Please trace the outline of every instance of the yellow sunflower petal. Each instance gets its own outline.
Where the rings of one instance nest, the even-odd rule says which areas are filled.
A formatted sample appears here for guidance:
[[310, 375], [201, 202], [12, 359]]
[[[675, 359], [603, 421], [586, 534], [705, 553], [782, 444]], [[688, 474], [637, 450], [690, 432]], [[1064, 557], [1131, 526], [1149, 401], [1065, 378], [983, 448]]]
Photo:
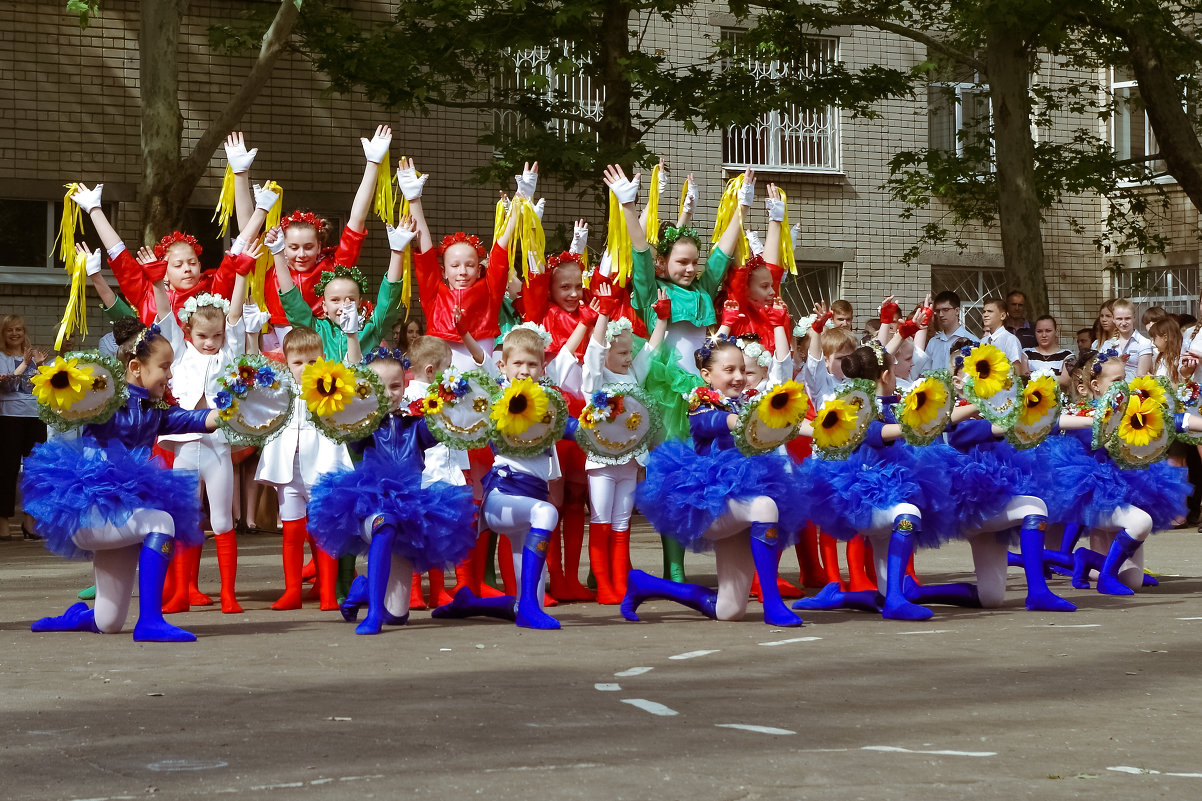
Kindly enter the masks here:
[[1143, 447], [1157, 440], [1163, 433], [1164, 421], [1163, 406], [1150, 398], [1142, 399], [1134, 394], [1129, 401], [1119, 426], [1118, 435], [1128, 444], [1133, 447]]
[[1004, 388], [1006, 381], [1009, 376], [1011, 365], [1005, 354], [993, 344], [982, 344], [973, 348], [964, 362], [965, 373], [974, 380], [973, 387], [977, 395], [986, 399], [991, 397]]
[[1167, 400], [1163, 385], [1152, 376], [1140, 376], [1130, 380], [1129, 385], [1132, 392], [1153, 400], [1162, 405], [1167, 405]]
[[793, 381], [789, 381], [767, 392], [757, 407], [757, 413], [767, 427], [774, 428], [785, 428], [795, 424], [804, 418], [808, 405], [808, 400], [802, 386]]
[[940, 410], [946, 404], [947, 398], [946, 388], [942, 382], [932, 378], [925, 378], [906, 395], [900, 416], [901, 422], [915, 429], [921, 429], [937, 418]]
[[848, 443], [856, 427], [857, 419], [853, 408], [847, 402], [834, 398], [825, 403], [816, 415], [813, 426], [814, 430], [813, 442], [818, 448], [827, 449], [840, 447]]
[[1028, 382], [1024, 390], [1024, 402], [1020, 409], [1020, 422], [1024, 425], [1029, 426], [1034, 425], [1047, 414], [1054, 404], [1056, 396], [1056, 384], [1054, 378], [1048, 375], [1040, 375]]
[[59, 355], [52, 364], [41, 366], [31, 380], [34, 395], [39, 403], [53, 409], [63, 411], [68, 410], [78, 401], [83, 398], [93, 383], [93, 368], [89, 366], [79, 367], [77, 359], [65, 359]]
[[328, 416], [342, 411], [355, 395], [356, 387], [356, 378], [354, 372], [341, 363], [324, 359], [320, 359], [315, 363], [306, 367], [302, 377], [301, 396], [312, 413], [319, 416]]
[[509, 436], [519, 435], [543, 418], [547, 411], [548, 403], [547, 396], [541, 387], [531, 379], [519, 379], [506, 388], [501, 397], [493, 405], [491, 415], [499, 432]]

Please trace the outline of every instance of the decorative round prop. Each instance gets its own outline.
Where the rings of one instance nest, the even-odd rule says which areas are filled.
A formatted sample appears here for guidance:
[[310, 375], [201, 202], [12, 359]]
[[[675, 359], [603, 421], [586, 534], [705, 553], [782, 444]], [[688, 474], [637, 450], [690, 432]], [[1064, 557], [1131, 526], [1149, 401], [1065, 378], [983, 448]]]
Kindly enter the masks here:
[[462, 372], [451, 366], [439, 374], [429, 388], [427, 394], [420, 402], [430, 429], [437, 439], [451, 448], [465, 450], [483, 447], [489, 440], [491, 407], [499, 391], [494, 379], [482, 370]]
[[383, 386], [375, 372], [363, 365], [350, 366], [320, 358], [316, 363], [306, 367], [302, 377], [301, 397], [306, 403], [311, 419], [322, 434], [339, 443], [362, 439], [374, 432], [383, 416], [388, 412], [390, 404]]
[[[1131, 385], [1127, 384], [1123, 391], [1105, 396], [1108, 402], [1106, 409], [1109, 419], [1105, 428], [1113, 428], [1113, 432], [1104, 443], [1112, 459], [1122, 467], [1130, 469], [1140, 469], [1164, 458], [1174, 438], [1172, 414], [1166, 406], [1154, 397], [1131, 391]], [[1099, 415], [1104, 409], [1099, 407]]]
[[521, 458], [536, 455], [553, 446], [563, 435], [569, 413], [563, 395], [553, 386], [542, 385], [526, 377], [514, 382], [502, 389], [500, 396], [493, 402], [490, 413], [490, 439], [498, 453]]
[[31, 381], [34, 396], [38, 403], [40, 419], [60, 432], [87, 424], [98, 424], [107, 421], [128, 398], [128, 388], [124, 380], [125, 372], [120, 362], [95, 350], [73, 352], [55, 358], [54, 362], [39, 367]]
[[834, 397], [829, 399], [818, 409], [813, 424], [814, 433], [813, 440], [814, 453], [820, 458], [826, 460], [844, 460], [863, 442], [871, 422], [877, 415], [875, 382], [865, 379], [852, 379], [837, 387]]
[[1018, 411], [1013, 425], [1005, 434], [1007, 441], [1015, 448], [1020, 450], [1032, 448], [1044, 441], [1051, 432], [1058, 421], [1062, 411], [1063, 400], [1057, 379], [1054, 375], [1045, 373], [1034, 376], [1025, 382], [1020, 382], [1020, 390], [1018, 394]]
[[1013, 375], [1012, 366], [1005, 353], [992, 344], [980, 344], [971, 349], [963, 358], [964, 380], [964, 397], [978, 408], [982, 416], [1005, 429], [1011, 428], [1018, 413], [1019, 406], [1017, 398], [1019, 387]]
[[1096, 449], [1108, 447], [1109, 442], [1117, 433], [1118, 427], [1121, 422], [1121, 410], [1125, 408], [1127, 398], [1130, 393], [1126, 381], [1120, 381], [1113, 384], [1096, 403], [1093, 418], [1091, 448]]
[[941, 436], [948, 425], [955, 402], [955, 394], [949, 371], [939, 370], [925, 375], [902, 394], [897, 410], [897, 417], [905, 439], [911, 445], [925, 446]]
[[759, 455], [772, 452], [797, 436], [800, 424], [804, 419], [809, 406], [809, 400], [802, 386], [794, 381], [789, 381], [763, 393], [745, 404], [739, 414], [738, 423], [732, 433], [737, 447], [745, 455]]
[[608, 384], [588, 398], [588, 403], [581, 412], [575, 439], [591, 460], [605, 464], [622, 464], [646, 452], [662, 427], [660, 416], [653, 402], [639, 386], [631, 384]]
[[256, 354], [241, 356], [223, 368], [216, 380], [220, 390], [213, 399], [218, 411], [218, 425], [226, 434], [231, 444], [260, 446], [287, 425], [293, 412], [294, 385], [290, 371], [284, 363]]
[[[1202, 386], [1198, 382], [1190, 381], [1183, 383], [1176, 388], [1175, 393], [1177, 411], [1183, 412], [1202, 417]], [[1180, 432], [1175, 435], [1178, 440], [1194, 445], [1202, 444], [1202, 435], [1188, 432]]]

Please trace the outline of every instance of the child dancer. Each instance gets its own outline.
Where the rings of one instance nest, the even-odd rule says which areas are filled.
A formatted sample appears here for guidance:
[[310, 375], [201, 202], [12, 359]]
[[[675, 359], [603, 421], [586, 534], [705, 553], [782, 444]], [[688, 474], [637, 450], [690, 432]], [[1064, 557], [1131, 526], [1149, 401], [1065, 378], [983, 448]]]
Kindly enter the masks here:
[[690, 403], [693, 446], [671, 440], [651, 453], [646, 481], [636, 490], [636, 500], [641, 511], [661, 534], [666, 534], [697, 551], [716, 549], [718, 590], [660, 579], [638, 570], [629, 572], [627, 592], [619, 608], [626, 619], [638, 621], [637, 608], [645, 601], [654, 597], [674, 600], [712, 619], [735, 620], [743, 618], [753, 577], [759, 577], [763, 595], [764, 623], [780, 626], [799, 626], [803, 622], [784, 605], [777, 588], [777, 567], [780, 550], [794, 543], [807, 515], [805, 504], [790, 481], [787, 458], [774, 454], [746, 458], [736, 450], [731, 432], [737, 424], [747, 380], [742, 352], [730, 339], [707, 340], [696, 355], [697, 366], [708, 385], [695, 391]]
[[[774, 342], [775, 321], [780, 315], [773, 309], [778, 309], [779, 286], [784, 274], [783, 268], [774, 262], [779, 261], [782, 222], [785, 214], [785, 204], [777, 187], [770, 183], [767, 187], [768, 197], [766, 201], [769, 219], [764, 251], [767, 256], [755, 255], [731, 272], [727, 282], [726, 299], [736, 301], [743, 316], [734, 322], [729, 333], [737, 337], [750, 333], [758, 334], [760, 343], [767, 347]], [[785, 332], [793, 330], [785, 310]]]
[[163, 585], [175, 539], [196, 546], [200, 529], [195, 475], [168, 470], [151, 460], [150, 449], [157, 435], [216, 430], [217, 410], [184, 410], [161, 401], [171, 375], [173, 351], [156, 326], [148, 328], [130, 318], [115, 325], [119, 359], [126, 365], [129, 400], [104, 424], [85, 426], [79, 438], [56, 438], [38, 447], [26, 461], [22, 486], [27, 510], [38, 520], [38, 529], [50, 550], [69, 558], [93, 557], [96, 589], [95, 609], [77, 602], [61, 616], [43, 618], [32, 625], [32, 631], [85, 631], [112, 633], [120, 631], [127, 615], [136, 571], [141, 609], [132, 635], [136, 641], [194, 641], [196, 636], [164, 621], [161, 610]]

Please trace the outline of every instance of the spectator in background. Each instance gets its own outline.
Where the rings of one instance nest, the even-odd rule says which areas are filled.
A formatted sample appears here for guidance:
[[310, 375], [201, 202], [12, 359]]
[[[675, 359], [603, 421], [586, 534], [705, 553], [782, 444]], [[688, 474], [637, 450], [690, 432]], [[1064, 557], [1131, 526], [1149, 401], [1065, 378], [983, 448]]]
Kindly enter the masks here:
[[854, 313], [852, 305], [846, 300], [840, 299], [833, 302], [831, 309], [832, 317], [828, 325], [832, 327], [852, 329]]
[[1012, 291], [1007, 295], [1006, 306], [1006, 317], [1005, 326], [1008, 331], [1016, 336], [1024, 349], [1028, 349], [1038, 347], [1034, 329], [1025, 317], [1027, 297], [1022, 291], [1017, 289]]
[[393, 326], [390, 339], [392, 348], [398, 349], [407, 354], [411, 342], [424, 334], [424, 327], [421, 320], [417, 318], [413, 318], [406, 321], [399, 321]]
[[1058, 329], [1055, 319], [1050, 315], [1045, 315], [1038, 318], [1035, 324], [1037, 347], [1024, 349], [1031, 373], [1050, 372], [1056, 376], [1062, 388], [1068, 388], [1072, 363], [1076, 359], [1070, 350], [1060, 348], [1058, 338]]
[[985, 333], [981, 340], [982, 344], [991, 344], [999, 348], [1011, 362], [1015, 375], [1026, 376], [1029, 372], [1025, 354], [1017, 337], [1004, 326], [1007, 316], [1007, 302], [996, 298], [984, 300], [982, 308], [982, 320]]
[[1151, 339], [1151, 327], [1156, 323], [1170, 316], [1166, 309], [1160, 306], [1151, 306], [1141, 316], [1141, 326], [1148, 334]]
[[950, 354], [957, 340], [962, 338], [970, 340], [975, 344], [977, 340], [961, 323], [961, 301], [957, 293], [949, 290], [941, 292], [935, 296], [933, 303], [934, 316], [933, 323], [935, 329], [928, 339], [926, 349], [929, 359], [927, 370], [951, 369], [951, 361]]
[[1076, 333], [1076, 338], [1077, 348], [1079, 352], [1091, 349], [1094, 336], [1094, 327], [1080, 328]]
[[[32, 347], [28, 338], [23, 317], [10, 313], [0, 321], [0, 539], [9, 539], [9, 520], [15, 513], [16, 488], [21, 462], [32, 450], [35, 444], [46, 441], [46, 425], [39, 419], [37, 404], [33, 396], [30, 380], [39, 366], [47, 360], [46, 352]], [[21, 528], [27, 540], [39, 539], [32, 529], [32, 520], [27, 514]]]

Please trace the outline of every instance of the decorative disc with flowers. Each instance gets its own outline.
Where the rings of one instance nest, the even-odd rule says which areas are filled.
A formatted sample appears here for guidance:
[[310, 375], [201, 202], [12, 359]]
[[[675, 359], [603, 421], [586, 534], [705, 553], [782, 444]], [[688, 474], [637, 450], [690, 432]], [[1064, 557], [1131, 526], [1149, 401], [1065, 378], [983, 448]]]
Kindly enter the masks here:
[[220, 296], [209, 293], [201, 293], [188, 299], [177, 313], [180, 324], [186, 326], [190, 318], [200, 307], [212, 307], [219, 308], [223, 315], [227, 315], [230, 308], [229, 301]]
[[1171, 404], [1175, 405], [1177, 399], [1176, 392], [1167, 378], [1149, 375], [1144, 375], [1129, 380], [1128, 385], [1132, 394], [1144, 399], [1151, 399], [1165, 407], [1170, 407]]
[[478, 259], [483, 260], [486, 252], [483, 241], [478, 237], [474, 235], [469, 235], [464, 232], [460, 231], [444, 236], [438, 248], [438, 254], [442, 256], [451, 246], [462, 243], [470, 245], [476, 251]]
[[54, 361], [39, 367], [30, 379], [33, 394], [38, 404], [38, 417], [59, 432], [83, 425], [104, 423], [128, 398], [128, 387], [124, 380], [124, 367], [118, 360], [94, 350], [73, 352], [56, 357]]
[[850, 444], [852, 436], [857, 427], [857, 411], [851, 404], [839, 398], [830, 398], [819, 408], [813, 423], [813, 444], [822, 451], [834, 453]]
[[548, 404], [547, 396], [542, 387], [530, 378], [524, 378], [513, 382], [503, 390], [501, 397], [493, 404], [491, 415], [495, 427], [501, 434], [513, 436], [520, 435], [536, 423], [542, 421], [547, 412]]
[[453, 407], [465, 396], [469, 393], [471, 388], [469, 382], [459, 370], [452, 366], [441, 372], [434, 383], [429, 386], [425, 397], [412, 401], [409, 406], [410, 413], [416, 415], [437, 414], [443, 410], [444, 406]]
[[[598, 391], [589, 398], [589, 402], [581, 412], [580, 425], [589, 428], [594, 428], [601, 423], [608, 423], [625, 412], [625, 395], [621, 393], [611, 393], [604, 391]], [[627, 426], [632, 430], [637, 429], [642, 421], [635, 412], [627, 422]]]
[[700, 236], [697, 229], [686, 226], [676, 226], [668, 225], [661, 230], [659, 241], [655, 246], [658, 255], [665, 257], [670, 254], [674, 246], [681, 238], [692, 239], [696, 242], [700, 242]]
[[280, 376], [276, 368], [272, 367], [265, 358], [252, 355], [244, 355], [222, 369], [216, 380], [221, 390], [212, 398], [221, 418], [228, 420], [236, 413], [239, 401], [245, 400], [254, 388], [278, 389], [280, 384]]
[[[1194, 381], [1186, 381], [1176, 387], [1177, 409], [1197, 414], [1199, 405], [1202, 404], [1202, 385]], [[1187, 432], [1177, 432], [1176, 436], [1178, 440], [1195, 445], [1202, 444], [1202, 435], [1194, 434]]]
[[988, 399], [1003, 389], [1010, 378], [1011, 364], [1005, 353], [992, 344], [981, 344], [973, 348], [965, 355], [963, 366], [965, 373], [972, 381], [975, 394], [981, 398]]
[[326, 288], [331, 281], [341, 278], [349, 279], [356, 284], [361, 294], [365, 294], [367, 290], [366, 280], [362, 272], [356, 267], [349, 267], [336, 264], [333, 271], [322, 271], [319, 279], [314, 286], [314, 294], [318, 297], [323, 296]]
[[1047, 374], [1040, 374], [1028, 381], [1024, 389], [1022, 403], [1020, 407], [1019, 422], [1024, 425], [1029, 426], [1036, 424], [1055, 407], [1058, 395], [1058, 384], [1054, 376]]
[[164, 258], [169, 247], [178, 243], [182, 243], [191, 247], [197, 257], [204, 251], [195, 237], [189, 234], [185, 234], [178, 231], [173, 232], [161, 238], [159, 242], [153, 248], [156, 258], [160, 260]]
[[31, 380], [34, 396], [39, 403], [56, 411], [67, 411], [93, 388], [93, 368], [89, 365], [80, 366], [78, 358], [58, 356], [53, 363], [41, 366]]

